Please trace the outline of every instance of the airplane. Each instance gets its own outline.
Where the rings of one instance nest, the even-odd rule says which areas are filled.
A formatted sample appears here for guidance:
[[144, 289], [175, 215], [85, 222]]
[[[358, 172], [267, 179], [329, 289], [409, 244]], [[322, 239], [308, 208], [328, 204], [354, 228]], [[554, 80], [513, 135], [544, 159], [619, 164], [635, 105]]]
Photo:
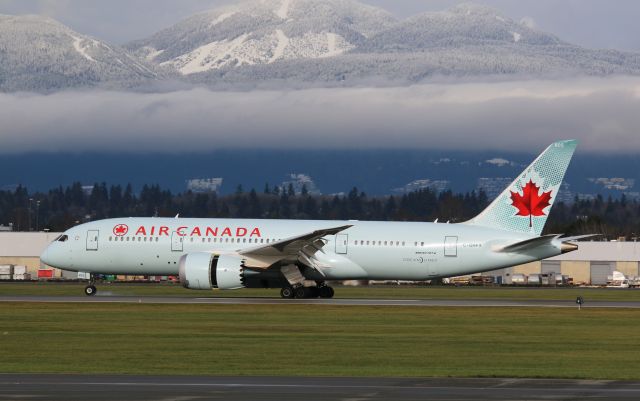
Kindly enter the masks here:
[[483, 211], [471, 220], [457, 224], [413, 222], [229, 219], [133, 217], [102, 220], [81, 224], [66, 231], [50, 244], [41, 256], [42, 263], [65, 270], [90, 273], [91, 280], [85, 288], [85, 295], [92, 296], [96, 294], [94, 274], [145, 275], [178, 275], [183, 287], [195, 290], [258, 288], [280, 288], [282, 298], [332, 298], [335, 290], [326, 282], [344, 280], [394, 280], [423, 281], [495, 270], [540, 260], [579, 249], [573, 242], [587, 236], [565, 237], [560, 234], [541, 235], [569, 164], [577, 145], [576, 140], [562, 140], [550, 145]]

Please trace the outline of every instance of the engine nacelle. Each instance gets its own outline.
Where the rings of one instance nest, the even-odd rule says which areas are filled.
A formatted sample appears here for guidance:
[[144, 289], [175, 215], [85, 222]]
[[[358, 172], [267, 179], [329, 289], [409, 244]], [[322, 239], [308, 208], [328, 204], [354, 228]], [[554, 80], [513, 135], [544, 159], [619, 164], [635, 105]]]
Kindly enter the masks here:
[[186, 288], [198, 290], [209, 290], [213, 288], [226, 289], [235, 289], [244, 288], [244, 275], [243, 260], [241, 256], [236, 254], [225, 254], [221, 255], [213, 253], [201, 252], [187, 254], [181, 257], [179, 267], [179, 275], [181, 284]]

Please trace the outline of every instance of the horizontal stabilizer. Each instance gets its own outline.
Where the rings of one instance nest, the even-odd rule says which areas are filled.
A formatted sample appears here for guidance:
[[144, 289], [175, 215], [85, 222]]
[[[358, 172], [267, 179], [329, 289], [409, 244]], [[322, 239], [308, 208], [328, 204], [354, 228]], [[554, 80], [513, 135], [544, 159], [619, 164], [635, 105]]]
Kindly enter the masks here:
[[523, 241], [508, 245], [498, 250], [498, 252], [509, 253], [520, 252], [537, 248], [546, 245], [550, 244], [555, 239], [559, 238], [562, 234], [550, 234], [546, 235], [529, 239]]
[[581, 235], [568, 237], [564, 237], [560, 238], [563, 242], [574, 241], [578, 241], [583, 239], [601, 236], [603, 234], [588, 234], [586, 235]]

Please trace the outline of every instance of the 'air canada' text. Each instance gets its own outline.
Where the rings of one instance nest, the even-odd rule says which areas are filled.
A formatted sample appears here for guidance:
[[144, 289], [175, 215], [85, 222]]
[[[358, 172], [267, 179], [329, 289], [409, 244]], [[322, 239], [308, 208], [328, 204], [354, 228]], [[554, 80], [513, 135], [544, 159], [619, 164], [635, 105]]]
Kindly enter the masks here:
[[[259, 228], [257, 227], [252, 228], [240, 227], [230, 228], [232, 227], [195, 227], [181, 226], [174, 229], [178, 236], [201, 237], [246, 237], [251, 238], [255, 237], [259, 238], [262, 236]], [[169, 236], [171, 231], [168, 226], [149, 226], [140, 226], [135, 233], [136, 236]]]

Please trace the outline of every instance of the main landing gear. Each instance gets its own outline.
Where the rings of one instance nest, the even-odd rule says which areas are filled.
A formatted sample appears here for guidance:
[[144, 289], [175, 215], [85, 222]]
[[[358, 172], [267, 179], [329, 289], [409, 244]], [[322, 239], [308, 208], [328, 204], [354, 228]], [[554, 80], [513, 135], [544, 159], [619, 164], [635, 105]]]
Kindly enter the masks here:
[[332, 287], [323, 285], [316, 287], [308, 287], [300, 286], [296, 287], [288, 286], [282, 288], [280, 292], [282, 298], [290, 299], [294, 298], [298, 299], [321, 298], [333, 298], [334, 294], [334, 291]]

